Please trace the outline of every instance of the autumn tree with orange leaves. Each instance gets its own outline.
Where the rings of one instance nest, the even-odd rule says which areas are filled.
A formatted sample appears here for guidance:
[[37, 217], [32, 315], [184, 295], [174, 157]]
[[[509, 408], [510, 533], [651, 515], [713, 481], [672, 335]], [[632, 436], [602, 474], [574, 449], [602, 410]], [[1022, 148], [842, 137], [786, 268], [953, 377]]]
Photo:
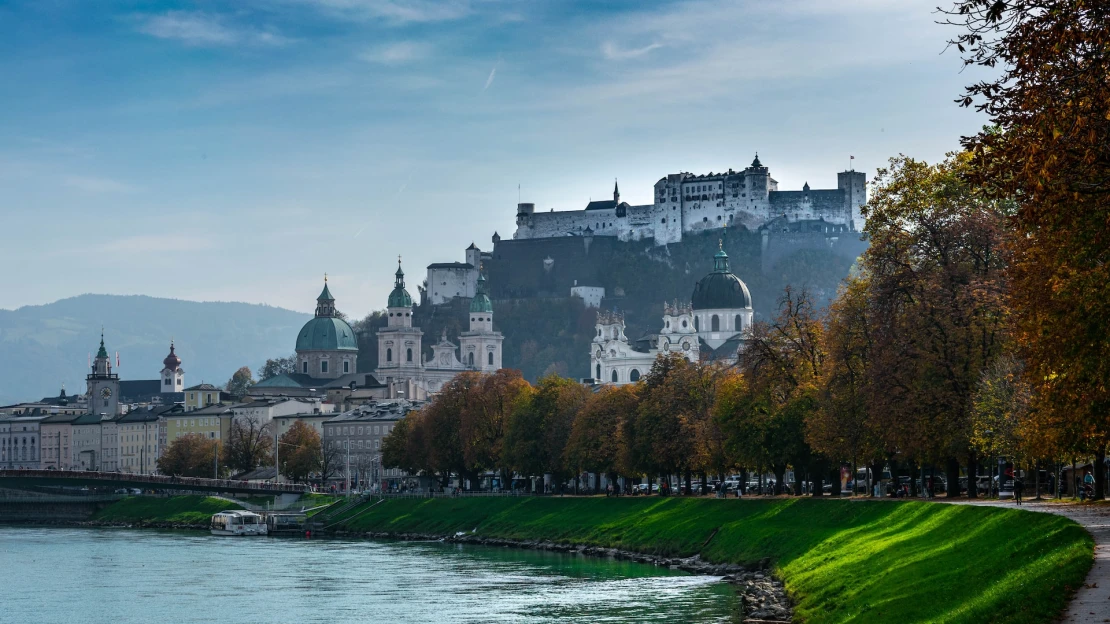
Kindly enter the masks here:
[[[1025, 366], [1025, 377], [1034, 391], [1032, 419], [1040, 432], [1062, 431], [1056, 451], [1093, 452], [1097, 465], [1103, 466], [1110, 432], [1110, 314], [1110, 3], [1072, 0], [960, 0], [946, 11], [947, 21], [961, 29], [951, 42], [969, 65], [992, 67], [994, 78], [969, 85], [959, 102], [988, 114], [991, 126], [963, 142], [974, 157], [969, 180], [998, 199], [1013, 198], [1017, 205], [1006, 247], [1010, 253], [1010, 302], [1014, 318], [1014, 341]], [[1105, 470], [1095, 470], [1097, 498], [1105, 496]]]

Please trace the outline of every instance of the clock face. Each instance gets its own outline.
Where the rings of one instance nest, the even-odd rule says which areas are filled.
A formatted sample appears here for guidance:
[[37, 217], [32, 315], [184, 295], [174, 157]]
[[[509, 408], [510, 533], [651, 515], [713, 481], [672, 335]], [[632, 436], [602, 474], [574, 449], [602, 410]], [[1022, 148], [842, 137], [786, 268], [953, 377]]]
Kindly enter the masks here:
[[101, 392], [101, 396], [106, 399], [111, 397], [112, 393], [112, 389], [108, 387], [104, 387]]

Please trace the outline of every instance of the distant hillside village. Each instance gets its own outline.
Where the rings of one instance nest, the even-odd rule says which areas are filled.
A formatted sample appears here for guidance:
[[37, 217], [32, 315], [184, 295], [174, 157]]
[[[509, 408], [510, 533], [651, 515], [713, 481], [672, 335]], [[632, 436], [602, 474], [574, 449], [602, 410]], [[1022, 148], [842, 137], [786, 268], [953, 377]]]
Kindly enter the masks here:
[[[186, 386], [184, 365], [172, 341], [156, 380], [120, 380], [102, 334], [97, 355], [90, 361], [85, 394], [58, 396], [0, 407], [0, 468], [116, 471], [147, 474], [157, 472], [159, 456], [176, 440], [191, 434], [222, 444], [248, 427], [283, 434], [299, 421], [315, 430], [325, 448], [341, 447], [351, 456], [354, 479], [396, 486], [413, 476], [381, 466], [381, 441], [407, 412], [418, 408], [461, 372], [520, 367], [518, 351], [546, 336], [519, 335], [526, 316], [565, 315], [577, 308], [589, 316], [592, 329], [571, 323], [572, 338], [563, 340], [583, 384], [631, 384], [647, 373], [658, 354], [679, 353], [690, 360], [735, 361], [757, 316], [751, 288], [736, 272], [763, 284], [769, 270], [781, 271], [779, 260], [809, 249], [852, 261], [866, 246], [860, 235], [866, 181], [862, 172], [841, 172], [837, 189], [782, 191], [758, 157], [744, 171], [701, 175], [671, 174], [656, 183], [653, 204], [633, 207], [622, 201], [615, 185], [612, 200], [590, 202], [583, 211], [537, 213], [532, 204], [519, 204], [513, 240], [492, 236], [493, 250], [483, 251], [472, 243], [464, 252], [464, 261], [430, 264], [416, 302], [409, 292], [400, 257], [384, 311], [353, 327], [341, 313], [326, 277], [313, 316], [290, 341], [296, 353], [267, 377], [235, 394], [210, 384]], [[275, 467], [263, 468], [242, 478], [276, 479]], [[507, 321], [494, 310], [508, 308], [513, 336], [498, 331]], [[639, 315], [639, 330], [629, 339], [627, 315]], [[426, 342], [419, 318], [439, 329]], [[736, 267], [725, 248], [739, 249], [744, 265]], [[542, 301], [542, 312], [527, 312], [522, 302]], [[559, 307], [561, 301], [573, 301], [578, 308]], [[552, 321], [567, 326], [565, 316]]]

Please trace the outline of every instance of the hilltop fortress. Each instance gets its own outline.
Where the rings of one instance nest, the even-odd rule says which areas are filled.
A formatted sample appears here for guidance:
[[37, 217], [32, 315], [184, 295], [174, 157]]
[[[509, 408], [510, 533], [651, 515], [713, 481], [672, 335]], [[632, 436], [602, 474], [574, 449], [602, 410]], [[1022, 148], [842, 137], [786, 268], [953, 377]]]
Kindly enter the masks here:
[[866, 178], [864, 172], [852, 171], [839, 172], [837, 189], [811, 189], [807, 182], [800, 191], [779, 191], [778, 184], [757, 156], [745, 170], [699, 175], [688, 173], [669, 174], [654, 185], [654, 203], [645, 205], [631, 205], [620, 200], [619, 188], [615, 183], [612, 200], [590, 201], [583, 210], [536, 212], [534, 203], [518, 203], [514, 239], [537, 239], [570, 236], [609, 236], [624, 241], [653, 239], [656, 246], [680, 242], [685, 234], [740, 225], [752, 232], [775, 220], [782, 219], [789, 223], [807, 222], [819, 232], [824, 224], [824, 231], [862, 231], [864, 222], [860, 210], [866, 201]]

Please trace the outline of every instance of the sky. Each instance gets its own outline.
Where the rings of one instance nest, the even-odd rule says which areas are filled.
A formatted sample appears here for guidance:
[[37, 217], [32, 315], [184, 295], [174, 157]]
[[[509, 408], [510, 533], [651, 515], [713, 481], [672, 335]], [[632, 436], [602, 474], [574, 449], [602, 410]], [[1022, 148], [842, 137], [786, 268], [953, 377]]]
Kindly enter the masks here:
[[0, 3], [0, 247], [0, 309], [40, 304], [84, 293], [136, 294], [204, 301], [246, 301], [312, 312], [325, 272], [339, 308], [354, 318], [384, 307], [400, 254], [414, 295], [429, 263], [459, 261], [470, 242], [489, 250], [492, 233], [512, 237], [518, 198], [543, 210], [581, 209], [589, 200], [608, 197], [617, 178], [624, 202], [651, 203], [653, 183], [668, 173], [717, 171], [748, 166], [756, 152], [783, 189], [835, 188], [837, 172], [853, 165], [869, 175], [898, 153], [935, 162], [983, 124], [983, 118], [952, 103], [974, 77], [944, 45], [952, 30], [936, 24], [935, 0], [587, 2], [564, 0], [255, 0], [175, 2], [148, 0], [6, 0]]

